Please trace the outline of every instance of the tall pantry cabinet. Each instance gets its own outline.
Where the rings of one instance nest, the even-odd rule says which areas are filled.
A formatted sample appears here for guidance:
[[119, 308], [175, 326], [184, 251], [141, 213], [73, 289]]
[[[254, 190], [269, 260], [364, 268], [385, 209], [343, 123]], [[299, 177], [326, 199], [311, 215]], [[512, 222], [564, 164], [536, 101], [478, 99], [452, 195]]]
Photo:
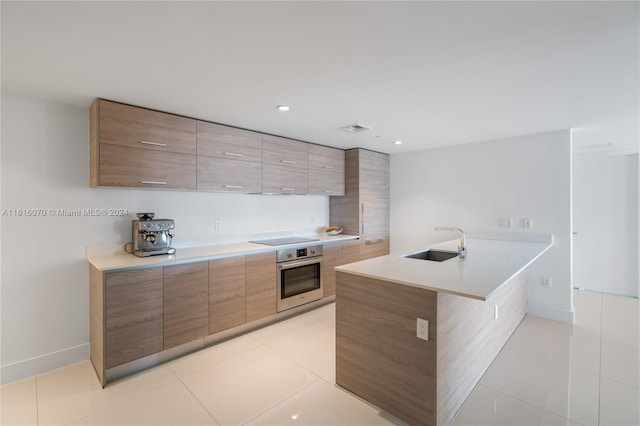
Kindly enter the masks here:
[[330, 218], [331, 224], [343, 226], [345, 234], [360, 235], [360, 260], [389, 254], [389, 155], [358, 148], [345, 151], [345, 195], [341, 197], [330, 197]]

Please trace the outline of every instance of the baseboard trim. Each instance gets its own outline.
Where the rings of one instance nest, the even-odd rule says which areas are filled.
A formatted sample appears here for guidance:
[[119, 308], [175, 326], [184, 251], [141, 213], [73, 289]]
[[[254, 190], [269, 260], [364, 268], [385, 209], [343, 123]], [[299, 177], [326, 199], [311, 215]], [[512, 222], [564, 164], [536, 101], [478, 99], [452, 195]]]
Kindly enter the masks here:
[[5, 384], [20, 380], [34, 375], [43, 373], [85, 360], [88, 360], [90, 356], [90, 344], [84, 344], [68, 348], [9, 364], [0, 366], [0, 384]]
[[529, 303], [527, 305], [527, 314], [570, 324], [574, 324], [574, 312], [555, 309]]

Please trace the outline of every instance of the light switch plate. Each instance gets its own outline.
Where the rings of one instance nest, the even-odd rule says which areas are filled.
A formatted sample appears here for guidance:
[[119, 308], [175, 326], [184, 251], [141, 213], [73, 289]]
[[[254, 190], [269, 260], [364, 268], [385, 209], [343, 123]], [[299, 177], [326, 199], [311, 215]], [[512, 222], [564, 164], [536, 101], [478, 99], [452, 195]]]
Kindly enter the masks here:
[[417, 334], [416, 332], [417, 337], [423, 340], [428, 341], [429, 339], [429, 324], [428, 320], [420, 319], [422, 318], [417, 318]]

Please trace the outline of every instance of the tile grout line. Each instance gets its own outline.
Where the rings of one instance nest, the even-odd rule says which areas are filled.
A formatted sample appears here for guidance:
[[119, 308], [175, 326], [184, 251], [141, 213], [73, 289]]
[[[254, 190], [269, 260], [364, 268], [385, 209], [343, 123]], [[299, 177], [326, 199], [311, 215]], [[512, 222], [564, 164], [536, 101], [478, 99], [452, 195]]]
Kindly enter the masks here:
[[214, 414], [209, 411], [197, 397], [185, 383], [183, 382], [181, 377], [178, 377], [178, 380], [181, 384], [197, 402], [210, 416], [219, 426], [223, 424], [214, 416]]

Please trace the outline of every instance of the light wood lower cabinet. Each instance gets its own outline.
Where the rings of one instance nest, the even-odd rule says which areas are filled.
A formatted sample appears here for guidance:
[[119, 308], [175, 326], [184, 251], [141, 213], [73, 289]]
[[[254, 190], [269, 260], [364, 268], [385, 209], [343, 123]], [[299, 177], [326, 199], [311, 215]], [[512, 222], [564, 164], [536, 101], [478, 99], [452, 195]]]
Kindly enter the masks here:
[[274, 250], [272, 252], [249, 255], [246, 256], [246, 304], [247, 322], [264, 318], [276, 314], [276, 254]]
[[233, 257], [213, 260], [209, 261], [209, 334], [211, 334], [231, 328], [245, 323], [247, 319], [246, 316], [246, 289], [245, 256], [237, 256]]
[[322, 271], [323, 293], [323, 297], [333, 296], [335, 293], [336, 274], [334, 270], [335, 267], [343, 264], [343, 247], [342, 243], [335, 243], [333, 244], [327, 244], [323, 246], [323, 260]]
[[349, 240], [343, 242], [342, 245], [343, 251], [343, 255], [342, 264], [347, 264], [356, 262], [360, 260], [360, 248], [361, 240]]
[[163, 350], [163, 268], [149, 268], [131, 271], [107, 273], [105, 277], [105, 339], [106, 343], [105, 348], [106, 355], [105, 365], [107, 369]]
[[207, 261], [164, 267], [164, 349], [166, 349], [204, 337], [208, 334], [208, 280], [209, 274]]
[[389, 235], [379, 235], [377, 236], [369, 236], [361, 238], [360, 243], [360, 260], [364, 260], [372, 258], [389, 254]]

